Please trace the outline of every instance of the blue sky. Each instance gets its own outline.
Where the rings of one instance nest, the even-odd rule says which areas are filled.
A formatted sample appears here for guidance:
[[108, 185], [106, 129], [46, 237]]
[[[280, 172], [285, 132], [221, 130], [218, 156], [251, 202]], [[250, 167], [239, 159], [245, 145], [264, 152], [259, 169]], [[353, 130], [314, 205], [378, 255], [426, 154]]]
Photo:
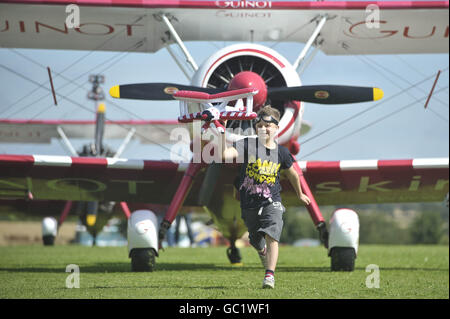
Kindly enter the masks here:
[[[449, 151], [448, 54], [375, 55], [367, 56], [328, 56], [319, 52], [301, 77], [303, 84], [328, 84], [382, 87], [385, 94], [383, 101], [336, 106], [306, 104], [304, 119], [313, 125], [308, 135], [300, 138], [301, 151], [297, 158], [304, 160], [399, 159], [441, 157], [449, 157]], [[0, 67], [0, 79], [2, 90], [0, 98], [0, 118], [69, 119], [94, 119], [95, 103], [87, 99], [88, 75], [101, 72], [107, 78], [103, 87], [106, 93], [111, 86], [118, 84], [149, 82], [173, 82], [188, 85], [188, 80], [173, 61], [166, 48], [154, 53], [89, 52], [80, 51], [14, 49], [0, 49], [0, 60], [2, 64], [35, 81], [44, 84], [45, 88], [39, 88], [34, 84]], [[122, 100], [114, 101], [124, 108], [131, 111], [133, 115], [106, 103], [108, 119], [118, 120], [131, 119], [176, 119], [178, 112], [178, 102], [154, 102]], [[68, 155], [66, 149], [56, 140], [50, 145], [32, 145], [0, 143], [0, 153], [15, 154], [35, 154]], [[147, 159], [169, 159], [168, 149], [157, 145], [147, 147], [134, 140], [121, 157]], [[60, 100], [58, 106], [52, 106], [53, 102], [51, 95], [43, 98], [48, 92], [48, 75], [45, 66], [50, 66], [54, 74], [64, 70], [63, 75], [81, 85], [83, 89], [55, 75], [54, 80], [56, 91], [91, 108], [91, 113], [67, 101]], [[208, 57], [220, 48], [233, 43], [212, 42], [193, 42], [185, 44], [199, 65]], [[273, 48], [293, 63], [302, 49], [303, 44], [289, 43], [280, 43]], [[438, 70], [446, 70], [441, 75], [427, 110], [424, 104]], [[365, 109], [365, 113], [333, 129], [328, 129]], [[73, 143], [78, 150], [86, 141], [74, 139]], [[108, 145], [117, 148], [121, 141], [109, 141]], [[420, 85], [408, 90], [412, 85], [421, 81]], [[31, 60], [38, 62], [43, 66], [35, 65]], [[271, 46], [272, 42], [262, 44]]]

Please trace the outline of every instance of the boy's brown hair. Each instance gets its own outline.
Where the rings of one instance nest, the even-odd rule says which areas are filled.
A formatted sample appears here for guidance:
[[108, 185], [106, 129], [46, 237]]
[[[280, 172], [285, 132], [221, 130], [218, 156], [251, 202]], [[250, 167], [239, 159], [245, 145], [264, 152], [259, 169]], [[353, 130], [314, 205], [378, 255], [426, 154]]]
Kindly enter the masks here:
[[271, 105], [267, 105], [263, 107], [257, 112], [258, 117], [259, 116], [262, 117], [267, 116], [271, 116], [277, 120], [279, 122], [281, 116], [279, 110], [275, 108], [271, 107]]

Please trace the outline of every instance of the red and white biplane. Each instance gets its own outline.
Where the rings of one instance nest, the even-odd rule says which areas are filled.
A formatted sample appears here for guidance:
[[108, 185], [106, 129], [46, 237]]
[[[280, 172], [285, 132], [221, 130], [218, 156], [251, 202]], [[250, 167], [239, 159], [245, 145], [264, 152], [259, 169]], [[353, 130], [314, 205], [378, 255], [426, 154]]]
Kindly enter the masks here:
[[[329, 55], [390, 54], [411, 53], [448, 53], [448, 1], [309, 2], [295, 1], [184, 1], [121, 0], [109, 1], [30, 0], [16, 1], [0, 0], [0, 40], [2, 47], [84, 50], [155, 52], [165, 47], [171, 52], [170, 44], [177, 44], [185, 56], [184, 62], [172, 54], [177, 64], [190, 81], [189, 85], [170, 83], [145, 83], [113, 86], [109, 93], [116, 98], [151, 100], [180, 100], [180, 114], [177, 121], [141, 121], [105, 122], [105, 138], [116, 136], [126, 137], [138, 130], [144, 141], [167, 141], [172, 128], [186, 127], [189, 131], [194, 154], [198, 139], [209, 132], [218, 135], [225, 129], [219, 120], [228, 119], [227, 129], [236, 129], [226, 137], [230, 143], [251, 134], [252, 121], [259, 107], [268, 102], [282, 114], [279, 126], [278, 143], [287, 147], [295, 157], [301, 149], [298, 140], [303, 126], [302, 119], [306, 103], [341, 104], [375, 101], [384, 96], [379, 88], [325, 85], [303, 86], [298, 71], [305, 68], [318, 49]], [[233, 196], [233, 184], [239, 165], [231, 163], [214, 163], [201, 161], [178, 162], [167, 160], [134, 160], [103, 156], [98, 151], [95, 157], [25, 155], [0, 155], [0, 200], [27, 206], [40, 201], [64, 201], [63, 217], [70, 211], [70, 202], [118, 202], [129, 219], [128, 240], [133, 269], [151, 269], [161, 240], [178, 213], [184, 209], [208, 211], [220, 231], [231, 243], [227, 252], [231, 263], [241, 263], [241, 257], [235, 243], [246, 230], [240, 215], [239, 203]], [[307, 209], [332, 259], [332, 269], [353, 269], [358, 247], [358, 221], [355, 213], [347, 209], [336, 210], [327, 226], [318, 205], [334, 205], [405, 202], [442, 202], [448, 193], [449, 158], [422, 159], [319, 161], [298, 161], [294, 163], [303, 189], [312, 201]], [[25, 121], [2, 119], [0, 125], [0, 142], [48, 142], [51, 138], [88, 137], [88, 125], [93, 130], [94, 122], [66, 121]], [[184, 41], [241, 41], [219, 50], [198, 66], [185, 45]], [[266, 41], [288, 41], [306, 43], [293, 64], [272, 48], [255, 43]], [[70, 4], [78, 4], [81, 14], [80, 25], [71, 28], [67, 23], [65, 9]], [[298, 205], [297, 195], [287, 180], [282, 180], [283, 202], [287, 205]], [[367, 20], [367, 9], [370, 5], [380, 10], [379, 20]], [[431, 30], [427, 36], [415, 36], [411, 29]], [[163, 222], [158, 226], [153, 213], [163, 211]], [[370, 22], [379, 24], [378, 28], [366, 27]], [[204, 126], [196, 132], [200, 121]]]

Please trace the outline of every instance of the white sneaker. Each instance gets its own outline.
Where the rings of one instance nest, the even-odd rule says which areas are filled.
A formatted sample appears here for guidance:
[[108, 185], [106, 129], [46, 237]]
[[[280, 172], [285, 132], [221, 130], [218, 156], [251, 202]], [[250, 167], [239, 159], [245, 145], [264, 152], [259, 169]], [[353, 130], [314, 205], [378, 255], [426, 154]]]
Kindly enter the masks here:
[[274, 276], [270, 275], [266, 275], [263, 281], [263, 285], [262, 288], [265, 289], [273, 289], [275, 284], [275, 281]]
[[267, 251], [266, 247], [265, 245], [263, 252], [258, 252], [258, 255], [265, 270], [266, 268], [267, 270], [267, 253], [266, 255]]

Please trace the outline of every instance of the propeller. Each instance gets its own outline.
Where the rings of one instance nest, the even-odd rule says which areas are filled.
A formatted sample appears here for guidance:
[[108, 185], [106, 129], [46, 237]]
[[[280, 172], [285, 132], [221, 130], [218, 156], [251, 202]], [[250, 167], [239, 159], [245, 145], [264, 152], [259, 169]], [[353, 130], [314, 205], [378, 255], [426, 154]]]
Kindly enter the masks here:
[[[336, 85], [310, 85], [308, 86], [267, 88], [267, 97], [273, 100], [297, 100], [305, 102], [321, 104], [344, 104], [375, 101], [383, 98], [383, 92], [380, 88]], [[142, 84], [132, 84], [115, 86], [110, 89], [110, 95], [115, 98], [139, 99], [144, 100], [174, 100], [172, 95], [180, 90], [203, 92], [210, 94], [225, 92], [227, 89], [207, 88], [169, 83], [144, 83]]]

